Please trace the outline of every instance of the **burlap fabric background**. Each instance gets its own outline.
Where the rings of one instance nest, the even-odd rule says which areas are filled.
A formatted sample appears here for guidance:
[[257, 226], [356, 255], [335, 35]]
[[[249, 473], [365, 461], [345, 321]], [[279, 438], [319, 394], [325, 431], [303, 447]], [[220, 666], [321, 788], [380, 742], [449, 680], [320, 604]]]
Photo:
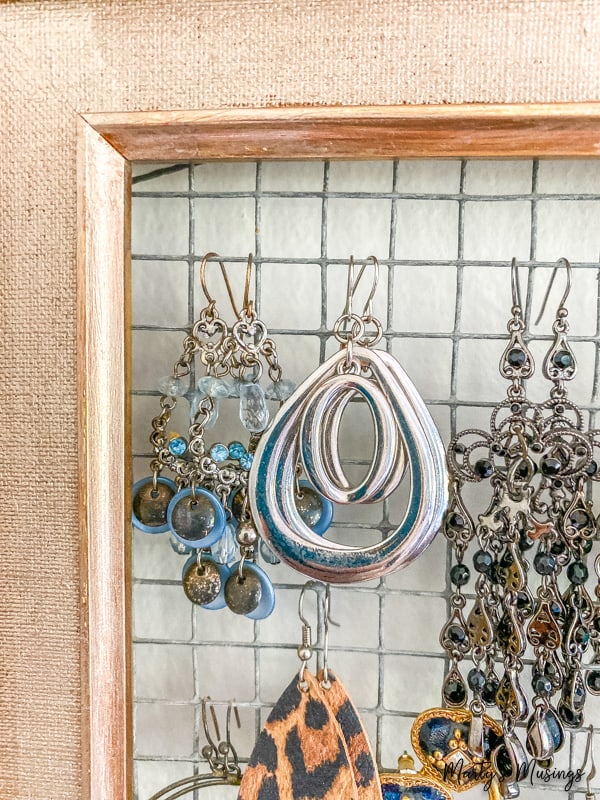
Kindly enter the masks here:
[[268, 0], [64, 0], [60, 2], [15, 2], [0, 5], [1, 140], [0, 199], [0, 367], [3, 381], [0, 390], [0, 480], [2, 547], [0, 562], [0, 798], [80, 798], [80, 692], [78, 622], [78, 557], [75, 286], [76, 196], [75, 173], [75, 112], [281, 104], [358, 104], [579, 101], [600, 99], [600, 3], [595, 0], [398, 0], [290, 0], [281, 3]]

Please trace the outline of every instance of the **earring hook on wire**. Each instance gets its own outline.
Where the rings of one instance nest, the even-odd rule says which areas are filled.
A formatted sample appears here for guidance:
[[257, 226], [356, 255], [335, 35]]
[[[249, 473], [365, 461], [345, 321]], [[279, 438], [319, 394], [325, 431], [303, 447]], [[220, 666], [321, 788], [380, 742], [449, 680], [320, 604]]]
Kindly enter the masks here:
[[[207, 705], [211, 700], [210, 696], [206, 696], [201, 699], [201, 714], [204, 733], [207, 744], [202, 750], [202, 754], [209, 762], [212, 766], [215, 762], [219, 760], [219, 749], [218, 745], [211, 736], [207, 710]], [[217, 716], [211, 701], [210, 708], [211, 716], [215, 731], [217, 740], [221, 739]]]
[[352, 308], [354, 296], [367, 267], [372, 263], [374, 269], [372, 282], [370, 292], [365, 303], [361, 317], [372, 318], [372, 304], [379, 280], [379, 263], [377, 259], [374, 255], [369, 256], [361, 268], [356, 278], [354, 277], [355, 271], [355, 261], [352, 254], [349, 259], [347, 285], [346, 304], [344, 310], [344, 315], [352, 316]]
[[312, 632], [310, 624], [304, 614], [304, 598], [307, 590], [313, 590], [317, 595], [317, 601], [319, 596], [318, 593], [317, 582], [310, 580], [305, 583], [300, 592], [298, 603], [298, 615], [302, 625], [302, 641], [297, 650], [298, 656], [302, 663], [299, 674], [299, 685], [301, 689], [308, 689], [308, 685], [304, 682], [304, 675], [307, 663], [313, 655], [312, 642]]
[[[253, 263], [253, 255], [250, 253], [247, 261], [244, 288], [242, 312], [239, 311], [234, 300], [232, 288], [223, 261], [219, 260], [219, 264], [230, 302], [236, 318], [240, 319], [243, 312], [249, 316], [253, 316], [253, 307], [254, 301], [249, 300], [251, 278]], [[203, 257], [200, 267], [200, 281], [203, 292], [209, 304], [215, 304], [216, 302], [209, 292], [206, 280], [206, 266], [210, 258], [219, 258], [218, 254], [214, 252], [209, 252]]]
[[541, 320], [545, 311], [550, 293], [559, 267], [564, 266], [566, 269], [566, 284], [564, 292], [558, 307], [560, 309], [564, 308], [571, 289], [571, 283], [572, 271], [570, 263], [565, 257], [558, 259], [558, 260], [554, 268], [549, 282], [546, 291], [538, 316], [534, 324], [537, 325]]
[[511, 279], [512, 301], [513, 308], [517, 307], [520, 311], [522, 308], [520, 285], [518, 274], [518, 264], [516, 258], [513, 256], [511, 264]]
[[321, 682], [321, 686], [326, 689], [330, 688], [331, 684], [329, 680], [328, 663], [329, 639], [329, 624], [339, 627], [339, 623], [335, 622], [331, 616], [331, 589], [329, 584], [326, 583], [324, 601], [324, 634], [323, 657], [323, 678]]

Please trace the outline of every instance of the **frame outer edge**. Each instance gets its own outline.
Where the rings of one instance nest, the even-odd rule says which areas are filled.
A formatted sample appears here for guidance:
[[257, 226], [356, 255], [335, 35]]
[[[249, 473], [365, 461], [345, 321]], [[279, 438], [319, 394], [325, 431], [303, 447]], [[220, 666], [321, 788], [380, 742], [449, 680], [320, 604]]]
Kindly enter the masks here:
[[133, 796], [131, 657], [131, 572], [130, 519], [125, 510], [130, 507], [131, 462], [129, 442], [130, 438], [130, 164], [105, 141], [86, 121], [78, 118], [78, 334], [79, 364], [78, 383], [80, 446], [81, 570], [82, 650], [81, 649], [83, 725], [82, 797], [86, 800], [116, 800]]

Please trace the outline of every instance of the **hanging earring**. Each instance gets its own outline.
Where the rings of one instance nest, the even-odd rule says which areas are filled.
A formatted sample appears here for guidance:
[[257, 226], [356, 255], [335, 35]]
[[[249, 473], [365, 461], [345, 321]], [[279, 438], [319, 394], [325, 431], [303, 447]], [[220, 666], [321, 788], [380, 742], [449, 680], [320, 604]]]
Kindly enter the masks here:
[[[258, 536], [251, 517], [247, 496], [248, 474], [260, 434], [268, 419], [267, 405], [259, 381], [265, 364], [272, 382], [270, 390], [286, 393], [275, 345], [262, 321], [258, 319], [249, 295], [252, 270], [252, 255], [248, 257], [242, 308], [238, 311], [224, 264], [218, 262], [236, 320], [230, 330], [218, 313], [206, 281], [207, 262], [217, 254], [207, 253], [200, 264], [200, 281], [207, 303], [183, 344], [183, 351], [172, 374], [159, 381], [161, 413], [153, 419], [151, 441], [155, 455], [152, 465], [153, 476], [135, 485], [133, 523], [145, 524], [153, 514], [156, 522], [151, 531], [171, 531], [176, 551], [190, 556], [183, 569], [184, 590], [191, 601], [211, 611], [227, 606], [235, 612], [261, 620], [274, 610], [275, 596], [269, 577], [256, 563]], [[220, 400], [240, 392], [240, 419], [251, 436], [247, 448], [240, 441], [206, 443], [206, 432], [216, 422]], [[169, 423], [178, 399], [183, 396], [190, 399], [191, 419], [187, 438], [169, 431]], [[197, 389], [190, 398], [189, 382], [195, 366], [204, 368], [205, 374], [197, 381]], [[158, 476], [165, 467], [176, 474], [175, 484]], [[231, 501], [234, 495], [237, 501], [237, 515], [232, 514]], [[234, 563], [237, 547], [241, 558]]]
[[[250, 477], [250, 497], [253, 517], [270, 546], [281, 559], [302, 573], [336, 583], [370, 580], [408, 564], [427, 546], [438, 530], [447, 500], [447, 476], [439, 434], [419, 394], [396, 360], [386, 352], [373, 349], [382, 336], [381, 324], [372, 314], [372, 301], [378, 281], [378, 261], [371, 257], [374, 276], [370, 294], [361, 316], [353, 312], [354, 293], [367, 265], [363, 266], [355, 280], [353, 257], [349, 263], [346, 307], [334, 327], [334, 333], [342, 348], [304, 381], [284, 404], [258, 446]], [[377, 502], [387, 497], [397, 488], [408, 465], [411, 477], [411, 493], [405, 517], [399, 527], [380, 543], [365, 548], [357, 548], [323, 540], [305, 523], [296, 506], [294, 492], [297, 466], [300, 462], [311, 484], [318, 492], [334, 502], [351, 503]], [[374, 458], [365, 479], [357, 486], [351, 487], [342, 469], [338, 448], [338, 436], [342, 414], [348, 402], [356, 395], [361, 396], [369, 407], [375, 428]]]
[[342, 798], [360, 800], [344, 739], [337, 721], [323, 700], [316, 680], [309, 672], [306, 666], [312, 655], [312, 647], [310, 627], [303, 613], [303, 600], [306, 589], [315, 588], [310, 581], [301, 591], [299, 599], [299, 616], [302, 622], [302, 643], [297, 651], [302, 665], [273, 708], [257, 740], [240, 786], [238, 800], [261, 800], [265, 798], [284, 798], [288, 800], [335, 800]]
[[368, 736], [358, 713], [347, 691], [338, 676], [328, 667], [329, 624], [338, 625], [331, 618], [331, 601], [330, 588], [327, 584], [325, 588], [323, 621], [324, 625], [323, 668], [318, 672], [317, 679], [321, 698], [338, 723], [345, 743], [357, 788], [358, 800], [381, 800], [381, 788], [374, 755], [372, 751]]
[[[586, 690], [582, 670], [582, 659], [589, 642], [593, 613], [593, 604], [585, 588], [588, 572], [585, 560], [596, 534], [596, 526], [591, 503], [586, 497], [588, 481], [596, 478], [597, 464], [593, 458], [594, 442], [593, 433], [585, 432], [583, 413], [567, 396], [566, 383], [575, 377], [577, 366], [575, 356], [568, 342], [568, 314], [566, 303], [571, 288], [571, 268], [568, 260], [563, 258], [555, 265], [537, 322], [542, 317], [553, 282], [560, 267], [565, 267], [566, 286], [553, 323], [554, 339], [544, 359], [544, 376], [553, 383], [549, 400], [542, 405], [545, 415], [546, 445], [541, 462], [543, 477], [541, 486], [549, 496], [549, 511], [553, 524], [549, 535], [541, 543], [536, 560], [541, 564], [548, 562], [547, 571], [551, 578], [551, 585], [545, 587], [547, 597], [536, 616], [541, 618], [542, 626], [548, 618], [553, 625], [555, 644], [551, 646], [554, 651], [561, 647], [564, 659], [564, 670], [554, 657], [551, 677], [559, 677], [562, 690], [557, 710], [563, 724], [569, 727], [578, 727], [582, 724]], [[557, 576], [565, 567], [570, 586], [561, 597], [558, 591]], [[555, 621], [549, 609], [549, 601], [554, 602], [557, 612]]]
[[242, 775], [238, 760], [238, 756], [231, 740], [231, 720], [232, 712], [235, 717], [238, 730], [241, 726], [239, 714], [235, 700], [229, 702], [226, 714], [226, 739], [222, 742], [217, 718], [213, 704], [210, 705], [210, 714], [218, 742], [211, 737], [207, 708], [210, 697], [204, 697], [201, 701], [201, 716], [206, 742], [202, 749], [202, 755], [208, 762], [210, 769], [209, 773], [199, 774], [175, 781], [154, 794], [149, 800], [174, 800], [203, 788], [222, 785], [239, 785]]

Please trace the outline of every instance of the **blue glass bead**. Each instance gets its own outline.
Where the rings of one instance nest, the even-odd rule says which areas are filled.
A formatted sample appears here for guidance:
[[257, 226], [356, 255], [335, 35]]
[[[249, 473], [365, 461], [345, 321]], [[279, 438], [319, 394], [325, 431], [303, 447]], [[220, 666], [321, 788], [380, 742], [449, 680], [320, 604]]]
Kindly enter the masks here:
[[244, 453], [239, 459], [240, 466], [245, 470], [249, 471], [252, 465], [253, 461], [253, 455], [249, 453]]
[[217, 443], [211, 447], [210, 451], [210, 455], [214, 462], [223, 462], [229, 458], [229, 448], [221, 443]]
[[169, 441], [168, 449], [171, 454], [175, 456], [181, 456], [186, 452], [187, 448], [187, 443], [184, 438], [179, 436], [175, 436]]
[[246, 449], [242, 443], [236, 441], [229, 443], [229, 454], [232, 459], [238, 460], [246, 453]]
[[185, 377], [163, 376], [165, 377], [160, 378], [157, 384], [157, 389], [164, 394], [170, 396], [182, 396], [186, 394], [189, 386], [189, 378]]

